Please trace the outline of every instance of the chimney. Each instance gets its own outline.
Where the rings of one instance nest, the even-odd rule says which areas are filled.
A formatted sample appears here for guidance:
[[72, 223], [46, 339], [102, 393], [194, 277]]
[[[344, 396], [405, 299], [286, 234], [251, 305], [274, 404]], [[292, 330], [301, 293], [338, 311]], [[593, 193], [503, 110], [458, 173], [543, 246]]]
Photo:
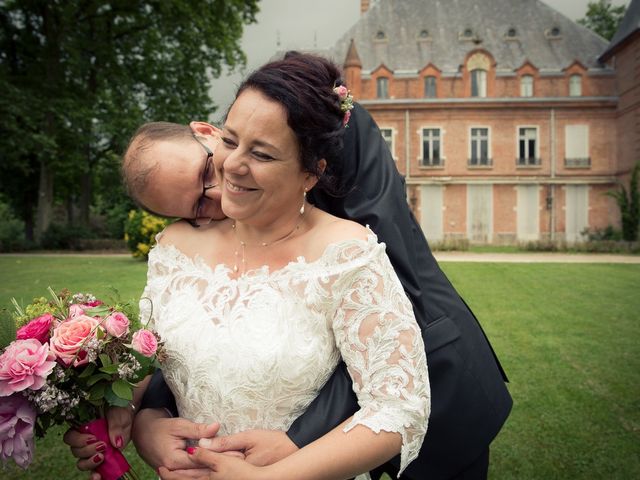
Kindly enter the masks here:
[[364, 14], [369, 9], [370, 5], [370, 0], [361, 0], [361, 14]]
[[344, 71], [344, 75], [347, 87], [351, 90], [352, 95], [357, 99], [360, 98], [362, 91], [361, 78], [362, 64], [355, 45], [354, 39], [351, 39], [349, 48], [343, 65]]

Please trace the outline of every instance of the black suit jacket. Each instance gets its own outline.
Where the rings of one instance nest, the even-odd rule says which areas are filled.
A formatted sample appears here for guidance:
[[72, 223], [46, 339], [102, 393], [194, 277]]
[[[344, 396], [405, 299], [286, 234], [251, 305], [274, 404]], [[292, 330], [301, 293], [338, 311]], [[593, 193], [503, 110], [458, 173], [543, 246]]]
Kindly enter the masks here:
[[[504, 383], [506, 377], [476, 318], [457, 293], [435, 261], [420, 227], [408, 207], [404, 183], [376, 124], [366, 110], [356, 103], [346, 132], [343, 163], [334, 167], [334, 175], [340, 179], [339, 196], [313, 191], [310, 200], [325, 211], [369, 226], [386, 245], [387, 253], [413, 305], [426, 347], [432, 398], [432, 409], [426, 438], [419, 457], [410, 464], [403, 474], [403, 478], [445, 479], [454, 475], [483, 453], [500, 429], [510, 412], [512, 401]], [[296, 420], [287, 433], [294, 443], [301, 447], [322, 436], [356, 411], [359, 407], [345, 365], [341, 363], [334, 374], [304, 414]], [[142, 407], [176, 407], [159, 372], [147, 390]], [[399, 456], [392, 461], [399, 466]]]

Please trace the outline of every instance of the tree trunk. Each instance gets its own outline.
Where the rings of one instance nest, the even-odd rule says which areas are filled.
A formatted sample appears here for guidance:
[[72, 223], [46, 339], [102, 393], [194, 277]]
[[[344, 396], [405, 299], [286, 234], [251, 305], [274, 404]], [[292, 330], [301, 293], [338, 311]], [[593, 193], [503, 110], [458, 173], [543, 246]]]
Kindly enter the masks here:
[[89, 171], [82, 173], [80, 183], [81, 193], [80, 191], [79, 218], [80, 225], [89, 226], [90, 218], [90, 208], [92, 196], [92, 172], [90, 167]]
[[52, 169], [44, 161], [40, 161], [40, 173], [38, 193], [37, 210], [34, 234], [35, 239], [38, 243], [42, 238], [42, 236], [51, 223], [53, 207], [53, 180], [54, 178]]

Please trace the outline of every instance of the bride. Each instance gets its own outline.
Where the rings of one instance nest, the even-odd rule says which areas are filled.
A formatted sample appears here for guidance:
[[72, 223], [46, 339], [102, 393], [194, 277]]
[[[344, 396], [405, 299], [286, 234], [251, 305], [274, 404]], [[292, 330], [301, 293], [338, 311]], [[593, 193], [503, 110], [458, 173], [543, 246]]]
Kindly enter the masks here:
[[[180, 416], [196, 422], [220, 421], [220, 433], [231, 434], [250, 429], [285, 430], [309, 406], [342, 358], [347, 365], [360, 408], [351, 418], [319, 439], [272, 465], [257, 467], [239, 458], [192, 447], [188, 449], [194, 462], [209, 469], [208, 479], [266, 478], [348, 478], [366, 472], [401, 452], [401, 471], [418, 455], [426, 430], [430, 400], [425, 350], [411, 305], [375, 233], [357, 224], [328, 214], [306, 202], [306, 195], [312, 188], [331, 188], [331, 173], [339, 156], [348, 101], [339, 86], [339, 72], [333, 64], [314, 56], [297, 54], [263, 66], [242, 84], [226, 119], [219, 146], [217, 130], [206, 124], [195, 124], [197, 137], [140, 132], [131, 143], [124, 163], [131, 181], [152, 203], [194, 202], [191, 222], [178, 222], [167, 228], [150, 254], [148, 280], [144, 295], [152, 301], [153, 325], [164, 340], [168, 356], [162, 371], [176, 398]], [[197, 144], [202, 161], [202, 197], [185, 200], [175, 193], [154, 188], [148, 172], [161, 170], [165, 158], [183, 159], [186, 166]], [[216, 177], [219, 182], [222, 209], [227, 219], [214, 222], [206, 191]], [[180, 474], [160, 467], [163, 479], [181, 478]]]

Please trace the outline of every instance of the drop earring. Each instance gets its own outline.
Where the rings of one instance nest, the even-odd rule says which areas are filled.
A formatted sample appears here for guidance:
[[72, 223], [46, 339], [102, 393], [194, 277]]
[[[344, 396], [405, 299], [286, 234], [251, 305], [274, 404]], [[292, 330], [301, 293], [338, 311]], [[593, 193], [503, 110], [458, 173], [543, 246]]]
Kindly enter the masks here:
[[302, 205], [299, 211], [301, 216], [302, 215], [303, 215], [305, 211], [305, 206], [306, 200], [307, 190], [305, 187], [303, 194], [303, 200]]

